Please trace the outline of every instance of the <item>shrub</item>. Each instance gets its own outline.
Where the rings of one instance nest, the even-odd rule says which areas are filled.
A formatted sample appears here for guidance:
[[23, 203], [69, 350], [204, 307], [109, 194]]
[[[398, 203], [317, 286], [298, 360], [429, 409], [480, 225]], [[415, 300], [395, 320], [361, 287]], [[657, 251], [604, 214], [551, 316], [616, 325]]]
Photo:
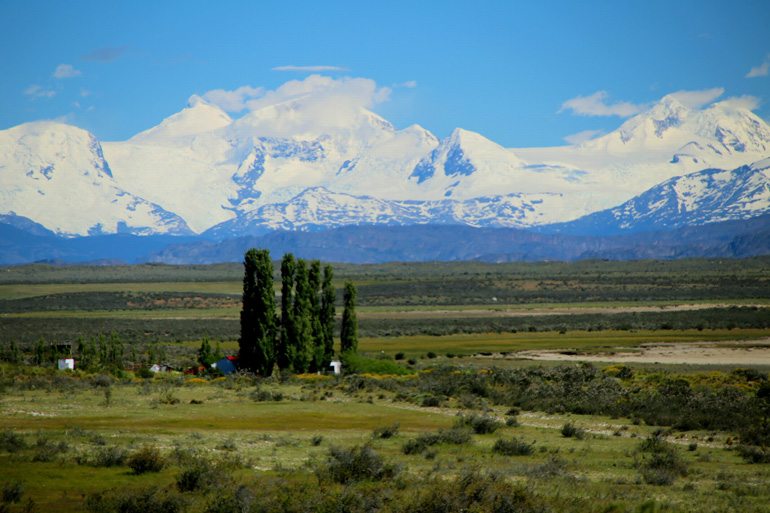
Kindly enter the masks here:
[[400, 425], [397, 422], [390, 426], [386, 426], [378, 427], [373, 430], [373, 438], [389, 439], [397, 435], [399, 430]]
[[741, 457], [748, 463], [770, 463], [770, 449], [749, 445], [740, 445], [737, 449]]
[[97, 467], [110, 467], [124, 465], [126, 458], [126, 451], [118, 446], [113, 446], [100, 449], [97, 452], [92, 464]]
[[426, 485], [416, 497], [413, 503], [403, 509], [415, 513], [457, 513], [471, 511], [479, 513], [531, 513], [543, 511], [543, 506], [525, 489], [514, 485], [494, 474], [484, 474], [475, 470], [464, 471], [459, 477], [452, 481], [437, 479]]
[[27, 444], [23, 436], [18, 434], [11, 430], [5, 430], [0, 433], [0, 449], [12, 453], [16, 453], [26, 448]]
[[654, 485], [671, 485], [676, 477], [687, 473], [687, 466], [673, 445], [665, 441], [663, 432], [657, 431], [650, 435], [639, 445], [638, 452], [642, 456], [642, 460], [637, 460], [637, 467], [646, 483]]
[[430, 395], [431, 396], [426, 396], [422, 399], [421, 406], [424, 407], [439, 407], [441, 404], [441, 400], [440, 398], [436, 396]]
[[514, 438], [509, 440], [503, 439], [498, 439], [493, 446], [493, 452], [508, 456], [516, 456], [529, 455], [534, 452], [534, 443], [526, 443], [522, 438], [518, 439]]
[[2, 491], [2, 502], [6, 504], [15, 503], [20, 503], [25, 492], [22, 481], [15, 481], [13, 482], [9, 482], [4, 484]]
[[280, 392], [272, 392], [268, 390], [257, 389], [250, 394], [251, 399], [256, 402], [273, 402], [271, 401], [279, 402], [283, 400], [283, 394]]
[[579, 440], [583, 440], [587, 436], [587, 432], [583, 429], [574, 425], [575, 424], [571, 422], [566, 422], [562, 427], [560, 431], [562, 436], [566, 438], [570, 438], [573, 437]]
[[112, 490], [105, 492], [97, 492], [86, 497], [84, 505], [86, 510], [92, 513], [144, 513], [148, 512], [175, 513], [183, 511], [186, 502], [178, 495], [160, 491], [155, 487], [141, 490]]
[[516, 427], [520, 426], [520, 424], [518, 420], [515, 416], [510, 416], [512, 417], [507, 417], [505, 422], [507, 427]]
[[157, 448], [146, 446], [141, 449], [129, 457], [126, 464], [133, 470], [135, 474], [141, 474], [149, 472], [160, 472], [165, 465], [165, 461]]
[[470, 428], [475, 434], [489, 434], [495, 432], [500, 427], [501, 423], [496, 420], [495, 418], [483, 415], [469, 415], [467, 416], [461, 416], [456, 425], [457, 427], [461, 427], [465, 426]]
[[209, 461], [202, 459], [196, 459], [188, 464], [176, 478], [176, 483], [177, 489], [181, 492], [192, 492], [211, 487], [217, 486], [223, 482], [228, 475], [221, 467], [221, 465], [213, 466]]
[[321, 435], [315, 434], [311, 439], [311, 445], [314, 446], [320, 446], [323, 441], [323, 436]]
[[320, 479], [327, 478], [335, 482], [343, 484], [360, 481], [378, 481], [392, 477], [398, 472], [394, 466], [386, 463], [370, 446], [366, 445], [349, 449], [343, 449], [334, 447], [330, 448], [329, 457], [324, 467], [317, 471]]

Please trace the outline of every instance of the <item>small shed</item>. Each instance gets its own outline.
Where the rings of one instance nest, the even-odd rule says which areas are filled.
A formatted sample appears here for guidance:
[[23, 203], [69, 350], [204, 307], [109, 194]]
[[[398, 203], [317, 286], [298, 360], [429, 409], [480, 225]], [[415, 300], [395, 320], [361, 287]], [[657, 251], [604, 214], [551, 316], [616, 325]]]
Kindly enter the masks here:
[[330, 362], [330, 367], [334, 368], [333, 369], [333, 373], [338, 376], [341, 372], [341, 365], [342, 367], [341, 361], [336, 360]]
[[75, 364], [75, 363], [74, 359], [70, 358], [61, 358], [59, 359], [58, 360], [58, 369], [61, 370], [74, 370]]
[[212, 364], [211, 366], [219, 370], [225, 374], [225, 375], [233, 373], [237, 370], [236, 364], [237, 364], [238, 357], [231, 356], [227, 356]]

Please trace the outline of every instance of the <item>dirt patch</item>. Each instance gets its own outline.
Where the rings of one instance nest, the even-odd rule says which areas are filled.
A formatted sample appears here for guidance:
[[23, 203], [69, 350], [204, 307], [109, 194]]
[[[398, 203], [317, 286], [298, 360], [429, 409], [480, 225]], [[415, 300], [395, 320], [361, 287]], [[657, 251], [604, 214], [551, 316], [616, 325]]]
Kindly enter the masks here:
[[535, 360], [633, 363], [697, 364], [732, 365], [770, 365], [770, 338], [751, 341], [735, 341], [645, 344], [633, 350], [619, 348], [618, 352], [610, 351], [586, 354], [573, 351], [556, 350], [538, 351], [523, 351], [515, 353], [515, 357]]

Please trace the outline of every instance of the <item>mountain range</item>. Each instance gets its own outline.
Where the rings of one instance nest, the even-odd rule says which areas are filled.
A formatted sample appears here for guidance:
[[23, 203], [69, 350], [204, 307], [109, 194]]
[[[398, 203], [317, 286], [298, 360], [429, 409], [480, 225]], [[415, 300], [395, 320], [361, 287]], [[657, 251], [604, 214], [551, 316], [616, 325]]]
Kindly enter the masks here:
[[[484, 229], [525, 229], [547, 234], [601, 236], [676, 229], [722, 222], [748, 220], [770, 212], [770, 126], [750, 111], [725, 101], [702, 108], [687, 107], [669, 95], [612, 132], [577, 145], [552, 148], [504, 148], [479, 134], [458, 128], [442, 141], [416, 124], [401, 130], [364, 108], [344, 109], [332, 116], [314, 109], [312, 94], [261, 106], [236, 120], [214, 105], [194, 95], [184, 110], [124, 142], [104, 142], [82, 129], [55, 122], [33, 122], [0, 131], [0, 218], [6, 239], [127, 236], [198, 237], [215, 243], [234, 238], [267, 237], [276, 232], [311, 232], [357, 226], [371, 235], [374, 228], [438, 225]], [[15, 264], [46, 253], [31, 250], [27, 256], [6, 257], [1, 261]], [[147, 243], [147, 254], [159, 251], [156, 243]], [[606, 251], [599, 246], [584, 251]]]

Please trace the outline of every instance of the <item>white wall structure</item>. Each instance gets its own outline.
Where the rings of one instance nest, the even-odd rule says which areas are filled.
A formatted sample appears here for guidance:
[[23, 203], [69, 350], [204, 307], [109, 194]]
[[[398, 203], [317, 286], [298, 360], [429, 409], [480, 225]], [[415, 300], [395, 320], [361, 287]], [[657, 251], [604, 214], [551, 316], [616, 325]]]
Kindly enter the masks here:
[[61, 370], [74, 370], [74, 366], [75, 364], [74, 359], [59, 359], [58, 362], [58, 369]]

